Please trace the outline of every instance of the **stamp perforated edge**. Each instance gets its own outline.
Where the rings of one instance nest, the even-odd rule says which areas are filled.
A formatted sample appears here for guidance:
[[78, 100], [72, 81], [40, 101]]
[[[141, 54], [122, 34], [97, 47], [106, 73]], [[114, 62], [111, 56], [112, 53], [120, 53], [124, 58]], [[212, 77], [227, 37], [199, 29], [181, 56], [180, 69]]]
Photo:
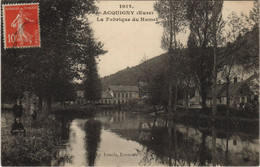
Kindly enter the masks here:
[[[13, 49], [22, 48], [20, 49], [27, 48], [40, 48], [41, 46], [41, 36], [40, 21], [40, 14], [39, 16], [40, 10], [39, 3], [9, 3], [5, 4], [2, 4], [1, 9], [2, 7], [2, 17], [3, 29], [3, 33], [4, 47], [5, 51], [7, 49]], [[6, 33], [5, 18], [5, 12], [4, 7], [7, 6], [25, 5], [31, 5], [34, 4], [38, 5], [38, 18], [39, 34], [39, 46], [27, 46], [11, 47], [6, 47]]]

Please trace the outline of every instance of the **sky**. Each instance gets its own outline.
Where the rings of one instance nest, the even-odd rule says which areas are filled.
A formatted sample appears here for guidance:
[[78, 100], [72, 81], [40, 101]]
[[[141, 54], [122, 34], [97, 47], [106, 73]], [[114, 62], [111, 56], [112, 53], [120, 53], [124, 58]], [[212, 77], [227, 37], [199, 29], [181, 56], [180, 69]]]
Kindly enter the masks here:
[[[149, 59], [158, 56], [166, 51], [161, 48], [161, 38], [163, 31], [162, 25], [156, 24], [157, 13], [154, 10], [153, 6], [156, 1], [99, 1], [95, 3], [99, 8], [100, 13], [98, 16], [94, 15], [88, 17], [90, 21], [96, 38], [104, 44], [104, 49], [107, 50], [107, 53], [99, 57], [98, 66], [99, 73], [101, 77], [110, 75], [128, 67], [132, 67], [141, 63], [142, 59], [145, 57]], [[241, 12], [248, 15], [251, 8], [253, 8], [253, 1], [224, 1], [222, 13], [224, 20], [233, 11], [240, 15]], [[188, 34], [190, 33], [186, 32], [177, 36], [177, 40], [180, 40], [186, 46]], [[113, 20], [113, 18], [117, 19], [119, 18], [126, 19], [130, 19], [130, 21], [121, 21]], [[133, 11], [135, 14], [124, 13], [121, 11]], [[110, 11], [121, 12], [118, 16]], [[141, 18], [149, 19], [151, 21], [141, 21]], [[138, 18], [140, 21], [132, 21], [133, 18]], [[142, 15], [136, 13], [141, 11]]]

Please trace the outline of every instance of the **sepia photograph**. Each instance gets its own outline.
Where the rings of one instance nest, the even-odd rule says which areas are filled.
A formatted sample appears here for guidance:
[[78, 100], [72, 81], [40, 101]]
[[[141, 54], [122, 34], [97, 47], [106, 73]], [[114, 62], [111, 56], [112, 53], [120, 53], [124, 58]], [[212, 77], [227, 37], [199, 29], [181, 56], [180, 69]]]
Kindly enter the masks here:
[[1, 55], [1, 166], [135, 166], [259, 166], [259, 0], [236, 1], [216, 0], [1, 0]]

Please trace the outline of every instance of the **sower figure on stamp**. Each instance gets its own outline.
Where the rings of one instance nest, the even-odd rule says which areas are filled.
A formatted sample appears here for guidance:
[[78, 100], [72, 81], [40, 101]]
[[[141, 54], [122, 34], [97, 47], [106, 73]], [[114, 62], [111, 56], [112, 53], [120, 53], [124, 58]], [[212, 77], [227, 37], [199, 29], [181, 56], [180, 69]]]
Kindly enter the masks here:
[[17, 36], [18, 36], [17, 40], [19, 43], [20, 41], [22, 45], [24, 41], [25, 42], [29, 42], [32, 43], [32, 35], [25, 31], [24, 29], [24, 25], [29, 22], [34, 22], [34, 20], [32, 20], [25, 16], [27, 15], [25, 13], [24, 15], [23, 8], [21, 8], [19, 13], [16, 17], [15, 20], [11, 23], [11, 27], [17, 27]]

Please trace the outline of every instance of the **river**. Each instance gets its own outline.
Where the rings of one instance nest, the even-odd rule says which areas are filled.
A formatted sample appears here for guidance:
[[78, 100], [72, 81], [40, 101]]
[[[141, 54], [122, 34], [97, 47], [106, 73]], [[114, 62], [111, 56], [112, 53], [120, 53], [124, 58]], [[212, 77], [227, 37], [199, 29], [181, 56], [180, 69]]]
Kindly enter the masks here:
[[59, 119], [62, 130], [62, 135], [60, 136], [61, 144], [59, 148], [58, 158], [53, 161], [53, 166], [170, 166], [197, 166], [220, 165], [238, 166], [259, 165], [259, 141], [258, 134], [243, 133], [234, 131], [225, 132], [225, 130], [215, 129], [211, 127], [207, 128], [197, 128], [178, 123], [171, 122], [167, 122], [161, 119], [156, 119], [152, 116], [148, 115], [128, 113], [123, 111], [103, 111], [96, 114], [94, 118], [72, 118], [70, 117]]

